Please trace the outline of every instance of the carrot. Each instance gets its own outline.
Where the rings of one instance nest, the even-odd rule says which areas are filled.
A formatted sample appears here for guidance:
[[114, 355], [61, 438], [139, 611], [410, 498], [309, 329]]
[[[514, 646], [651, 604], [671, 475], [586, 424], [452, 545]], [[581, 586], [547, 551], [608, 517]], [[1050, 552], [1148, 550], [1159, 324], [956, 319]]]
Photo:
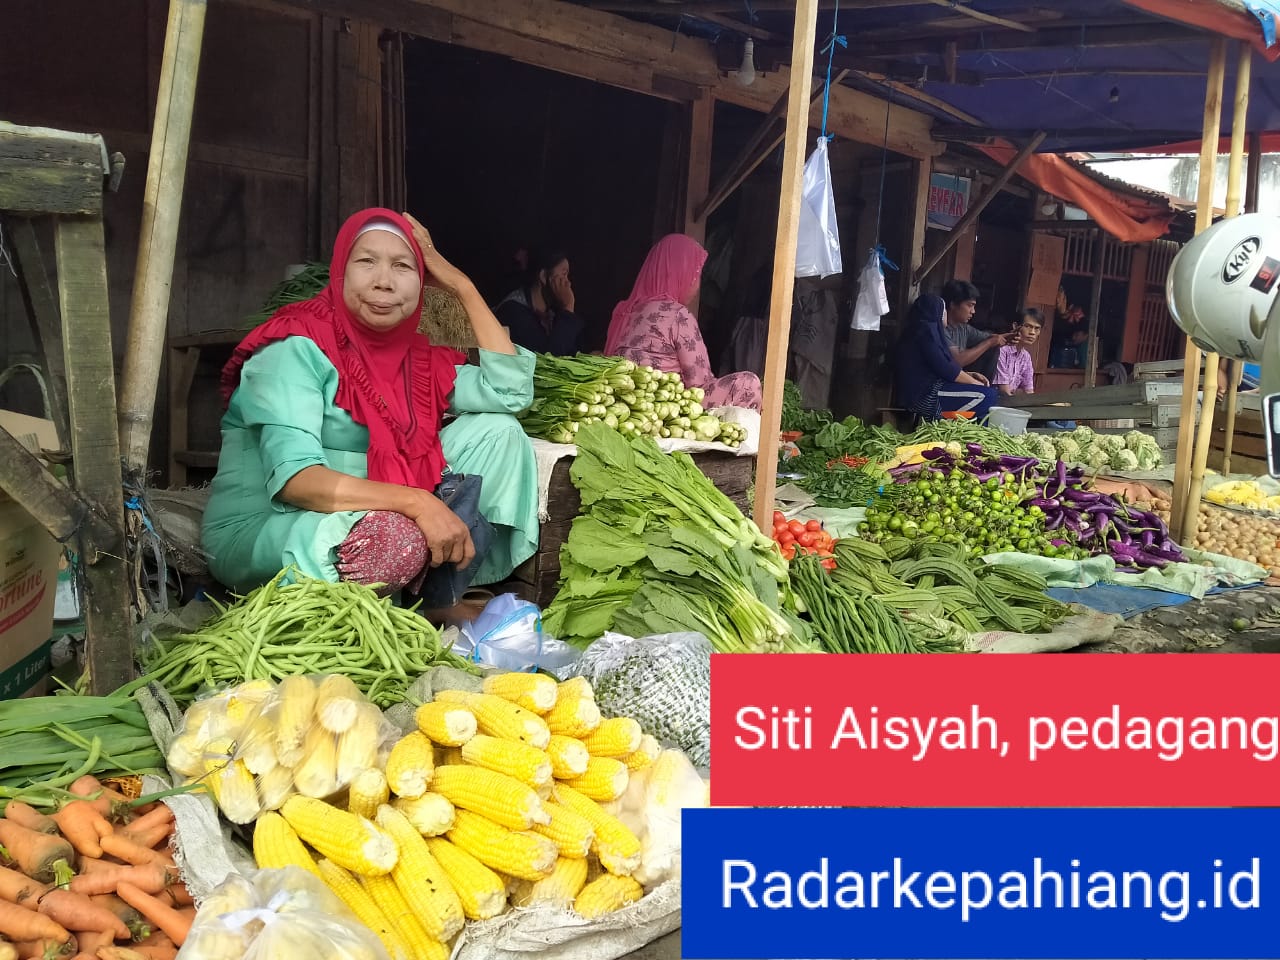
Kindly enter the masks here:
[[166, 852], [158, 851], [139, 844], [127, 838], [113, 834], [101, 838], [100, 843], [104, 853], [136, 866], [167, 862], [170, 858]]
[[132, 948], [146, 960], [172, 960], [177, 954], [179, 949], [169, 937], [161, 932], [156, 932], [141, 942], [133, 945]]
[[114, 827], [96, 807], [84, 800], [66, 802], [53, 816], [63, 836], [70, 842], [77, 852], [85, 856], [97, 858], [103, 856], [99, 839], [114, 832]]
[[35, 832], [6, 819], [0, 819], [0, 845], [7, 850], [9, 859], [25, 874], [35, 880], [47, 883], [60, 881], [64, 870], [68, 872], [75, 853], [70, 843], [59, 837]]
[[38, 899], [49, 889], [49, 885], [37, 882], [15, 870], [0, 867], [0, 899], [35, 911]]
[[0, 935], [17, 942], [50, 939], [57, 940], [59, 944], [68, 942], [71, 935], [66, 929], [53, 919], [29, 909], [5, 902], [0, 902]]
[[174, 830], [174, 823], [160, 823], [137, 831], [131, 826], [117, 831], [115, 835], [135, 843], [144, 848], [155, 849], [165, 842]]
[[10, 800], [4, 807], [4, 817], [18, 824], [36, 832], [55, 835], [58, 831], [56, 823], [49, 816], [44, 814], [27, 804], [17, 800]]
[[126, 829], [131, 832], [144, 832], [160, 825], [174, 823], [174, 817], [170, 808], [163, 804], [159, 804], [151, 812], [134, 818], [125, 825]]
[[66, 943], [61, 943], [55, 939], [47, 938], [38, 940], [15, 942], [15, 946], [19, 960], [57, 960], [61, 958], [73, 956], [77, 951], [76, 939], [70, 936]]
[[127, 882], [120, 882], [117, 887], [117, 894], [127, 903], [139, 911], [145, 919], [179, 946], [183, 944], [190, 930], [193, 917], [173, 907], [168, 906], [154, 896], [141, 890]]
[[145, 955], [132, 948], [116, 946], [99, 947], [96, 956], [99, 960], [150, 960]]
[[194, 905], [194, 900], [187, 887], [183, 882], [179, 881], [166, 888], [163, 895], [177, 907], [187, 907]]
[[8, 941], [0, 941], [0, 960], [17, 960], [17, 951], [15, 945]]
[[101, 947], [108, 947], [114, 945], [114, 937], [111, 931], [92, 930], [76, 933], [78, 952], [74, 960], [86, 957], [90, 960], [96, 960], [97, 950]]
[[152, 864], [143, 866], [109, 865], [112, 869], [97, 869], [73, 878], [70, 883], [70, 889], [74, 892], [88, 895], [118, 893], [118, 884], [124, 882], [146, 893], [159, 894], [168, 886], [180, 878], [177, 870], [166, 865]]
[[132, 935], [126, 924], [110, 911], [94, 903], [85, 895], [55, 888], [44, 895], [39, 902], [39, 912], [70, 930], [79, 931], [108, 931], [114, 935], [112, 939], [127, 939]]
[[114, 894], [91, 895], [89, 899], [96, 905], [110, 912], [120, 920], [130, 931], [131, 939], [140, 940], [150, 935], [151, 929], [139, 912], [126, 903]]

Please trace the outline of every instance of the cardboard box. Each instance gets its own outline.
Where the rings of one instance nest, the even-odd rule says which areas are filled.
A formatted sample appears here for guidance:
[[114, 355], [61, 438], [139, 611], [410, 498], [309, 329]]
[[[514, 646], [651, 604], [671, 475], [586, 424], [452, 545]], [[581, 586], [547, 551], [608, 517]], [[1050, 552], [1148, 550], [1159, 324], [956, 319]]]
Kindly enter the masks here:
[[[0, 491], [0, 699], [45, 694], [49, 670], [54, 601], [61, 547], [35, 519], [5, 494]], [[0, 410], [0, 425], [31, 449], [58, 448], [55, 426], [49, 421]]]

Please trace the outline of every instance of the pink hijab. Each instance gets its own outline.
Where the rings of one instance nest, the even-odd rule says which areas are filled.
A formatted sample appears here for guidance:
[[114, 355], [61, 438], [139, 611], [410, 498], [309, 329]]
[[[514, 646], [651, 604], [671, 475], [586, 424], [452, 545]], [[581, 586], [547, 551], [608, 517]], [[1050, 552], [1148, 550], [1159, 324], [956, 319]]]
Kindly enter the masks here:
[[699, 278], [708, 255], [706, 250], [695, 240], [682, 234], [670, 234], [658, 241], [649, 252], [640, 270], [629, 298], [619, 303], [613, 311], [604, 351], [605, 355], [613, 356], [628, 331], [628, 326], [637, 309], [645, 304], [657, 301], [668, 301], [683, 304]]

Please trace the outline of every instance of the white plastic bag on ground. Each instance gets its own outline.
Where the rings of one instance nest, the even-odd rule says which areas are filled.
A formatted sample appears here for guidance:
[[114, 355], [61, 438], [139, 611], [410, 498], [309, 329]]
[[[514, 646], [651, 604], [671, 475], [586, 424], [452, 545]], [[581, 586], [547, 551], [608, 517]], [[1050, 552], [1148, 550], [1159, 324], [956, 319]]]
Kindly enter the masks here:
[[866, 265], [861, 272], [859, 280], [859, 291], [856, 302], [853, 319], [853, 329], [864, 331], [878, 331], [880, 327], [880, 318], [890, 311], [880, 260], [879, 252], [873, 249]]
[[832, 184], [826, 138], [819, 137], [814, 151], [806, 162], [803, 175], [803, 186], [799, 220], [795, 277], [825, 277], [843, 272], [837, 220], [834, 189]]

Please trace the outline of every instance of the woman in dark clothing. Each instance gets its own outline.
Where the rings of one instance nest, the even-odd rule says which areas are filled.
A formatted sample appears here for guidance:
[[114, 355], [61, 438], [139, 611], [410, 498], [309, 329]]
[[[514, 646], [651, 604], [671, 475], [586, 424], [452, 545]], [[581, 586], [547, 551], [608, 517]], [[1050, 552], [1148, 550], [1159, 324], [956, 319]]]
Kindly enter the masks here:
[[508, 329], [513, 342], [532, 351], [567, 356], [577, 353], [584, 322], [575, 314], [575, 297], [569, 278], [569, 261], [565, 254], [554, 250], [544, 254], [530, 254], [523, 284], [504, 298], [494, 310], [498, 321]]
[[975, 376], [963, 371], [952, 351], [945, 331], [946, 311], [942, 298], [926, 294], [913, 303], [897, 350], [896, 391], [899, 405], [925, 419], [938, 419], [944, 411], [972, 411], [976, 419], [985, 419], [998, 391], [982, 384]]

